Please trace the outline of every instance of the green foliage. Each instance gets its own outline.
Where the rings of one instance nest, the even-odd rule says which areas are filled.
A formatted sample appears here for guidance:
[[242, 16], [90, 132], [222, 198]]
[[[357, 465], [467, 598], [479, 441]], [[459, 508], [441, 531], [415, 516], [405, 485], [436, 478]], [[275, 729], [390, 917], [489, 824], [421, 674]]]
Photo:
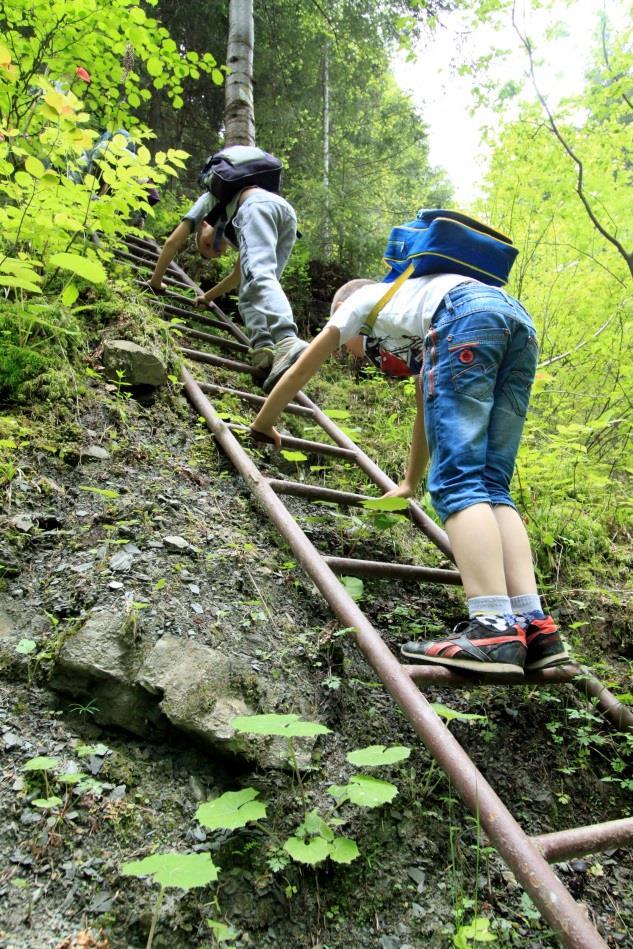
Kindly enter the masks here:
[[138, 861], [128, 862], [122, 866], [122, 875], [139, 877], [149, 876], [164, 889], [169, 887], [187, 890], [204, 886], [216, 881], [218, 876], [218, 869], [212, 861], [210, 854], [204, 853], [181, 854], [175, 853], [164, 853], [150, 856]]
[[333, 785], [327, 791], [341, 803], [347, 801], [362, 807], [374, 808], [390, 802], [398, 793], [397, 788], [392, 783], [364, 775], [355, 775], [350, 780], [348, 784], [343, 786]]
[[232, 726], [237, 731], [253, 734], [284, 737], [289, 739], [301, 737], [312, 737], [330, 733], [330, 729], [319, 723], [304, 721], [296, 714], [271, 714], [235, 717], [232, 721]]
[[336, 835], [329, 824], [314, 810], [307, 814], [304, 820], [299, 826], [294, 834], [285, 841], [283, 848], [296, 862], [313, 866], [324, 861], [329, 857], [333, 862], [347, 864], [354, 860], [360, 855], [356, 842], [350, 839]]
[[209, 829], [234, 829], [245, 826], [249, 822], [260, 820], [266, 817], [266, 805], [254, 799], [260, 794], [256, 789], [247, 788], [237, 792], [226, 792], [216, 799], [201, 805], [197, 810], [195, 815], [200, 824]]
[[450, 722], [454, 720], [467, 721], [486, 721], [486, 716], [470, 713], [459, 712], [459, 711], [452, 709], [441, 703], [432, 703], [432, 707], [437, 714], [446, 721]]
[[352, 764], [358, 766], [381, 766], [391, 764], [405, 760], [410, 756], [411, 749], [403, 746], [396, 746], [386, 747], [382, 745], [375, 745], [347, 753], [346, 758]]
[[[0, 344], [7, 355], [0, 370], [0, 397], [13, 397], [44, 372], [49, 373], [49, 396], [58, 395], [59, 381], [53, 376], [84, 343], [83, 313], [92, 288], [105, 284], [113, 246], [130, 227], [130, 218], [139, 211], [151, 217], [154, 213], [147, 203], [148, 182], [161, 185], [183, 168], [187, 153], [175, 148], [152, 156], [144, 143], [153, 134], [138, 118], [135, 109], [151, 97], [150, 86], [166, 88], [172, 107], [180, 108], [183, 80], [215, 70], [214, 57], [182, 52], [157, 20], [149, 16], [136, 0], [72, 0], [50, 3], [0, 0], [3, 41], [0, 45], [0, 286], [8, 300], [0, 304]], [[101, 131], [129, 130], [136, 148], [131, 152], [126, 136], [116, 134], [88, 161], [87, 155]]]

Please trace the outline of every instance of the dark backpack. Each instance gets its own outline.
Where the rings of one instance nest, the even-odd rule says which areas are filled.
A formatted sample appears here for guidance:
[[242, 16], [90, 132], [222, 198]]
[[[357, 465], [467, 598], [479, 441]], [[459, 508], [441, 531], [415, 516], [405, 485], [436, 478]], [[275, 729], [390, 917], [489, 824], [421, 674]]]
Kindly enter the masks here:
[[212, 226], [219, 222], [226, 222], [226, 209], [231, 200], [240, 192], [248, 187], [256, 186], [268, 191], [279, 192], [282, 164], [279, 159], [257, 147], [235, 145], [219, 151], [208, 158], [198, 178], [199, 185], [210, 192], [218, 201], [206, 219]]

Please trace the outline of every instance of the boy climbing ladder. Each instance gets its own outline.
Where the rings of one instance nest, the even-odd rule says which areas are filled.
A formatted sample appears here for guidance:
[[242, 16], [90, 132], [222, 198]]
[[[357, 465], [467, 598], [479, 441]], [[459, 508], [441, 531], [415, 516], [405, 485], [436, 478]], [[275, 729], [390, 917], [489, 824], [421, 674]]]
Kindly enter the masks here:
[[227, 292], [239, 288], [238, 307], [249, 335], [251, 363], [256, 369], [269, 371], [263, 387], [267, 393], [309, 344], [299, 339], [290, 304], [279, 281], [296, 239], [296, 216], [292, 207], [278, 192], [281, 162], [257, 147], [231, 146], [211, 157], [199, 179], [209, 190], [200, 196], [165, 242], [148, 285], [156, 292], [163, 293], [162, 279], [171, 261], [192, 234], [196, 234], [196, 245], [201, 256], [211, 259], [222, 255], [230, 245], [238, 249], [239, 255], [233, 271], [215, 286], [197, 298], [196, 305], [203, 305]]

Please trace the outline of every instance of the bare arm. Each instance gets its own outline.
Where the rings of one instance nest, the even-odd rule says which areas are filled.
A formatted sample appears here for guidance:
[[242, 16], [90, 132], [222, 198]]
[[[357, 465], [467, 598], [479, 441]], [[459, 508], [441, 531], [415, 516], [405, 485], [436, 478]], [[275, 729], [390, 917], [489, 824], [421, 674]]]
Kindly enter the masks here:
[[162, 279], [169, 265], [179, 250], [187, 241], [191, 233], [191, 222], [187, 220], [182, 220], [166, 240], [156, 263], [154, 271], [148, 282], [151, 287], [159, 291], [163, 289], [162, 283]]
[[194, 302], [198, 305], [212, 301], [226, 293], [238, 288], [241, 281], [240, 257], [238, 256], [233, 270], [213, 287], [203, 294], [196, 298]]
[[383, 497], [409, 497], [414, 495], [428, 464], [429, 456], [424, 421], [424, 403], [420, 380], [419, 376], [416, 380], [416, 415], [413, 428], [410, 455], [407, 469], [404, 479], [397, 487], [386, 493]]
[[251, 426], [255, 433], [261, 433], [267, 436], [279, 447], [280, 437], [274, 428], [278, 416], [297, 393], [315, 374], [328, 357], [340, 347], [340, 331], [334, 327], [325, 327], [323, 331], [316, 337], [304, 351], [296, 362], [282, 377], [271, 392]]

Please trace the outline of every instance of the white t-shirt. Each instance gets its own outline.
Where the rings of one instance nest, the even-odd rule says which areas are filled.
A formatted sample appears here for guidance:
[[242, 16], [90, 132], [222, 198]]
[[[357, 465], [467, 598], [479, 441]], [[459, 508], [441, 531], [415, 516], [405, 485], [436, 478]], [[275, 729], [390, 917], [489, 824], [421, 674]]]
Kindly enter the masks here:
[[[371, 336], [381, 347], [396, 355], [409, 365], [412, 372], [419, 371], [424, 338], [429, 329], [432, 318], [447, 292], [457, 285], [468, 282], [479, 283], [471, 278], [454, 274], [444, 273], [408, 279], [398, 290], [380, 312], [372, 329]], [[374, 306], [388, 290], [389, 285], [382, 282], [362, 287], [344, 301], [326, 324], [340, 329], [342, 345], [359, 333]]]

